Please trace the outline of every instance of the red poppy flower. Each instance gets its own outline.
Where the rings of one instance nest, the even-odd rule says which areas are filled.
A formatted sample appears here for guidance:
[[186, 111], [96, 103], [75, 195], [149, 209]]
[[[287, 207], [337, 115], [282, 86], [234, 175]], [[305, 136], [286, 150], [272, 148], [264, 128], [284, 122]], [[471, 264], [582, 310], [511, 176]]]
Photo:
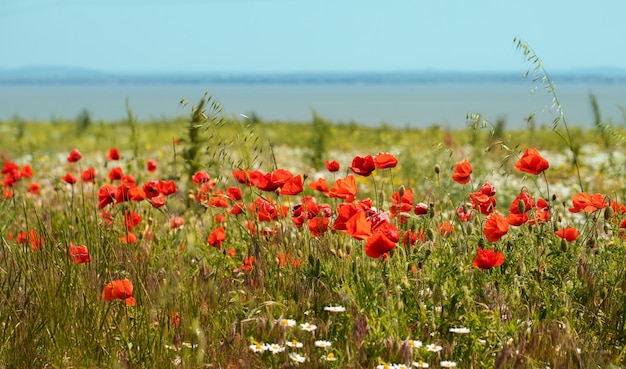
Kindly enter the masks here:
[[67, 160], [69, 162], [75, 162], [79, 161], [82, 157], [82, 155], [78, 149], [73, 149], [69, 154]]
[[[390, 211], [392, 219], [396, 217], [398, 213], [410, 213], [413, 209], [413, 200], [414, 202], [413, 191], [410, 189], [408, 189], [403, 192], [402, 196], [400, 196], [400, 192], [397, 191], [393, 192], [390, 198], [391, 202]], [[406, 217], [402, 219], [406, 222]]]
[[327, 231], [329, 223], [329, 219], [326, 217], [322, 216], [318, 216], [313, 218], [307, 223], [307, 225], [311, 233], [314, 237], [320, 237], [323, 233]]
[[106, 211], [102, 211], [104, 212], [101, 212], [101, 217], [107, 226], [110, 227], [113, 225], [113, 218], [111, 213]]
[[271, 174], [271, 175], [270, 179], [272, 183], [279, 187], [281, 187], [286, 183], [293, 177], [292, 173], [285, 169], [275, 169]]
[[233, 201], [238, 201], [242, 199], [242, 190], [237, 187], [229, 187], [228, 189], [227, 187], [226, 193], [229, 199]]
[[153, 197], [149, 199], [149, 201], [153, 207], [158, 208], [159, 208], [165, 205], [166, 201], [166, 197], [163, 194], [159, 193], [158, 195]]
[[33, 174], [33, 171], [31, 166], [27, 164], [27, 165], [22, 166], [20, 169], [20, 173], [21, 177], [26, 178], [31, 178]]
[[338, 205], [336, 212], [337, 212], [337, 216], [335, 220], [331, 229], [339, 231], [340, 230], [346, 230], [346, 224], [348, 220], [352, 218], [359, 210], [355, 204], [349, 203], [342, 203]]
[[529, 220], [528, 214], [526, 213], [519, 214], [513, 213], [512, 212], [507, 215], [506, 219], [510, 226], [520, 226], [525, 223]]
[[122, 243], [127, 244], [132, 244], [136, 243], [138, 239], [137, 235], [131, 232], [128, 232], [128, 233], [121, 237], [120, 240]]
[[117, 160], [119, 160], [120, 159], [120, 155], [118, 149], [116, 148], [111, 148], [106, 156], [106, 159], [110, 161]]
[[29, 242], [30, 246], [33, 251], [40, 249], [43, 245], [44, 241], [43, 237], [39, 237], [36, 230], [29, 230], [31, 231], [18, 233], [15, 240], [21, 244]]
[[114, 167], [116, 168], [112, 168], [110, 172], [108, 174], [108, 178], [112, 181], [121, 179], [123, 176], [123, 171], [121, 167]]
[[334, 198], [341, 198], [348, 202], [353, 202], [356, 196], [358, 190], [357, 189], [355, 177], [350, 175], [345, 178], [341, 179], [337, 179], [335, 183], [331, 188], [329, 192], [329, 197]]
[[500, 266], [504, 263], [505, 259], [503, 254], [500, 251], [494, 252], [494, 248], [486, 250], [484, 250], [480, 247], [478, 247], [477, 254], [473, 262], [474, 267], [482, 269], [490, 269], [494, 267]]
[[522, 190], [513, 201], [510, 206], [509, 212], [515, 214], [521, 214], [527, 212], [535, 206], [535, 201], [530, 194], [526, 191]]
[[133, 229], [135, 227], [141, 222], [142, 218], [140, 215], [133, 211], [126, 211], [125, 216], [124, 224], [129, 231]]
[[71, 174], [70, 173], [66, 173], [62, 178], [63, 181], [71, 185], [77, 183], [77, 179]]
[[303, 183], [301, 174], [290, 178], [284, 183], [280, 189], [280, 195], [297, 195], [303, 191]]
[[114, 203], [115, 199], [115, 195], [117, 190], [116, 186], [109, 184], [105, 184], [101, 186], [98, 192], [99, 205], [98, 209], [100, 210], [109, 204]]
[[91, 257], [89, 254], [87, 247], [83, 245], [79, 246], [75, 246], [71, 244], [70, 243], [68, 250], [69, 255], [72, 260], [77, 264], [83, 263], [87, 263], [91, 261]]
[[92, 167], [86, 170], [81, 173], [81, 178], [83, 182], [88, 182], [93, 183], [96, 177], [96, 173], [95, 168]]
[[375, 168], [380, 169], [393, 168], [397, 166], [398, 162], [397, 158], [392, 154], [388, 153], [381, 153], [380, 151], [374, 159]]
[[207, 240], [208, 244], [214, 247], [219, 248], [221, 247], [221, 245], [226, 238], [226, 235], [225, 231], [223, 227], [218, 227], [218, 228], [213, 231], [212, 231]]
[[536, 209], [534, 213], [534, 217], [529, 217], [528, 224], [533, 225], [538, 225], [542, 224], [546, 222], [550, 219], [550, 211], [548, 202], [544, 198], [539, 198], [536, 204]]
[[364, 211], [360, 211], [353, 215], [345, 224], [346, 228], [346, 232], [353, 238], [360, 240], [364, 240], [368, 238], [372, 235], [371, 224], [367, 219], [366, 215]]
[[157, 186], [159, 193], [164, 194], [162, 195], [167, 196], [169, 195], [177, 192], [177, 187], [174, 181], [172, 180], [159, 180]]
[[313, 190], [316, 191], [322, 192], [324, 195], [328, 195], [329, 191], [329, 188], [326, 179], [322, 177], [321, 177], [316, 180], [311, 182], [308, 187]]
[[279, 215], [285, 215], [287, 214], [286, 210], [283, 214], [282, 210], [277, 207], [275, 202], [269, 198], [265, 198], [259, 197], [249, 207], [252, 212], [256, 214], [258, 221], [271, 221], [277, 219]]
[[365, 251], [367, 255], [373, 258], [378, 258], [386, 254], [395, 247], [400, 238], [398, 229], [392, 224], [388, 222], [384, 222], [378, 226], [372, 236], [366, 240]]
[[547, 160], [543, 158], [535, 148], [530, 149], [526, 149], [524, 153], [517, 163], [514, 166], [514, 168], [520, 171], [532, 174], [537, 175], [549, 168], [549, 164]]
[[5, 187], [13, 187], [21, 178], [21, 173], [17, 172], [6, 173], [2, 181], [2, 185]]
[[468, 222], [471, 218], [472, 214], [470, 210], [465, 211], [467, 210], [462, 206], [459, 206], [456, 212], [461, 222]]
[[229, 208], [230, 206], [227, 196], [224, 195], [222, 190], [218, 190], [215, 195], [215, 196], [210, 197], [209, 202], [209, 206], [211, 207], [224, 208]]
[[249, 272], [252, 271], [254, 264], [254, 260], [256, 259], [252, 255], [245, 258], [244, 257], [243, 264], [239, 269], [245, 272]]
[[454, 232], [454, 227], [450, 222], [446, 221], [443, 222], [436, 227], [439, 234], [443, 237], [447, 237], [451, 236]]
[[34, 182], [30, 182], [28, 185], [28, 188], [27, 192], [37, 195], [41, 194], [40, 193], [40, 187], [38, 183]]
[[209, 174], [203, 171], [198, 171], [192, 176], [192, 180], [194, 184], [199, 184], [207, 182], [209, 182], [211, 179]]
[[245, 211], [245, 206], [243, 203], [239, 202], [234, 204], [229, 212], [229, 214], [236, 215], [238, 215]]
[[577, 213], [581, 211], [591, 213], [606, 207], [609, 205], [608, 201], [605, 201], [605, 196], [599, 193], [595, 194], [589, 194], [585, 192], [572, 195], [573, 207], [568, 210], [573, 213]]
[[612, 209], [614, 217], [615, 216], [623, 216], [625, 213], [626, 215], [626, 205], [613, 201], [609, 203]]
[[496, 242], [502, 238], [508, 231], [508, 227], [509, 225], [506, 218], [499, 213], [495, 212], [486, 219], [483, 231], [487, 240], [491, 242]]
[[114, 280], [105, 286], [102, 292], [102, 297], [105, 301], [109, 302], [117, 299], [122, 300], [129, 306], [135, 306], [136, 300], [132, 297], [133, 291], [133, 286], [131, 282], [127, 279], [121, 280]]
[[566, 228], [560, 229], [555, 232], [557, 236], [564, 239], [569, 242], [577, 239], [579, 234], [577, 229], [572, 227], [568, 227]]
[[412, 246], [416, 244], [418, 240], [422, 242], [422, 243], [426, 241], [425, 240], [426, 235], [424, 229], [420, 229], [419, 231], [413, 231], [409, 229], [402, 232], [402, 236], [403, 244], [406, 246]]
[[226, 221], [226, 215], [223, 213], [219, 213], [214, 216], [214, 222], [217, 223], [225, 223]]
[[170, 226], [170, 229], [175, 229], [182, 228], [184, 225], [184, 220], [182, 217], [178, 216], [175, 216], [171, 218], [169, 222]]
[[353, 159], [352, 164], [349, 168], [353, 173], [366, 177], [371, 175], [371, 174], [376, 168], [375, 164], [374, 159], [371, 155], [364, 156], [366, 157], [357, 156]]
[[339, 171], [340, 168], [340, 164], [336, 161], [335, 160], [331, 161], [326, 160], [325, 163], [325, 165], [328, 171], [331, 172], [335, 172]]
[[471, 204], [474, 209], [479, 210], [480, 213], [484, 215], [489, 215], [495, 210], [496, 202], [495, 196], [488, 196], [481, 192], [476, 192], [469, 195]]
[[413, 211], [415, 215], [423, 215], [427, 214], [429, 210], [429, 206], [427, 204], [423, 203], [417, 203], [414, 208]]
[[146, 164], [146, 168], [148, 172], [152, 173], [156, 171], [157, 169], [157, 162], [153, 159], [149, 159]]
[[267, 173], [263, 174], [263, 173], [257, 170], [258, 171], [249, 172], [250, 178], [250, 182], [254, 185], [260, 190], [268, 192], [272, 192], [279, 188], [279, 185], [271, 181], [271, 173]]
[[179, 326], [180, 324], [180, 316], [179, 312], [174, 312], [171, 314], [171, 318], [170, 321], [173, 326]]
[[466, 158], [464, 160], [456, 164], [454, 174], [453, 172], [452, 179], [459, 184], [465, 184], [469, 182], [471, 178], [470, 176], [473, 170], [472, 166]]
[[238, 183], [244, 184], [247, 186], [251, 186], [252, 184], [250, 173], [252, 173], [250, 171], [241, 169], [237, 169], [232, 172], [232, 175]]

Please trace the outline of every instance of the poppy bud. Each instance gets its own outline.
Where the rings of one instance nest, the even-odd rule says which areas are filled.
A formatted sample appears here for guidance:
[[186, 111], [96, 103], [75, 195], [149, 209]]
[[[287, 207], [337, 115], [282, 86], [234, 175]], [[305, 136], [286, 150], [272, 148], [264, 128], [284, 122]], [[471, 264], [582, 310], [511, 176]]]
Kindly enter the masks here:
[[485, 244], [483, 237], [482, 239], [481, 237], [478, 241], [478, 247], [483, 248], [484, 248]]
[[567, 241], [565, 239], [561, 239], [560, 247], [562, 252], [567, 252]]
[[405, 192], [405, 188], [404, 185], [401, 185], [399, 188], [398, 193], [400, 196], [401, 197], [403, 196]]
[[472, 234], [473, 232], [473, 228], [472, 224], [468, 224], [467, 227], [467, 232], [468, 234]]
[[526, 209], [525, 208], [525, 204], [522, 200], [518, 201], [518, 208], [519, 214], [524, 214]]
[[557, 197], [557, 195], [555, 194], [552, 195], [552, 200], [553, 202], [556, 201]]
[[604, 213], [604, 218], [605, 220], [609, 220], [612, 216], [612, 208], [610, 207], [606, 207]]
[[441, 170], [440, 166], [441, 165], [437, 164], [434, 166], [434, 170], [436, 174], [439, 174]]

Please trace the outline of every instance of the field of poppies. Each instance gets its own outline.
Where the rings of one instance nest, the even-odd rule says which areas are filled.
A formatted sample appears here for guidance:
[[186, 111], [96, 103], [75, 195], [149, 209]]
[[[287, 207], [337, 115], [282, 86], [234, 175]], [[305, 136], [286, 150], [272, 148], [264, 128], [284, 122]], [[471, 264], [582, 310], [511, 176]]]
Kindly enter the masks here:
[[[622, 143], [603, 146], [592, 131], [580, 135], [579, 141], [548, 149], [550, 130], [532, 133], [532, 140], [521, 142], [522, 134], [500, 136], [474, 128], [462, 133], [413, 131], [423, 142], [399, 140], [412, 133], [384, 128], [390, 139], [356, 147], [317, 150], [324, 162], [317, 166], [305, 142], [276, 146], [266, 142], [270, 128], [221, 119], [205, 112], [201, 102], [177, 137], [148, 136], [148, 126], [108, 126], [109, 135], [92, 144], [86, 137], [105, 135], [104, 125], [55, 143], [56, 151], [32, 144], [28, 152], [7, 141], [1, 158], [0, 240], [0, 367], [75, 368], [91, 367], [146, 368], [391, 368], [426, 367], [565, 368], [620, 367], [625, 363], [626, 324], [626, 219]], [[336, 126], [313, 127], [309, 137], [332, 135]], [[5, 121], [3, 131], [18, 129]], [[97, 142], [117, 142], [114, 148]], [[46, 129], [34, 126], [32, 133]]]

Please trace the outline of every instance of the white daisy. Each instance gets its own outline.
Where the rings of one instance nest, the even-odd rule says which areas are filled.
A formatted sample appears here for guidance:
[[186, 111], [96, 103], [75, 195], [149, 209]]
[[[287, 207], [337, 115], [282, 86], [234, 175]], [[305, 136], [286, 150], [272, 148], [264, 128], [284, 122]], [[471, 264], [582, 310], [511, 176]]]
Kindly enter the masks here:
[[323, 309], [326, 311], [338, 313], [341, 312], [345, 312], [346, 310], [346, 308], [342, 306], [327, 306]]
[[412, 365], [418, 368], [428, 368], [429, 366], [429, 364], [424, 362], [421, 360], [420, 360], [416, 362], [411, 363], [414, 364]]
[[289, 356], [291, 359], [292, 360], [298, 363], [303, 363], [306, 361], [306, 357], [303, 356], [298, 354], [299, 353], [290, 353]]
[[426, 348], [427, 350], [433, 352], [438, 352], [442, 350], [443, 349], [442, 346], [441, 346], [434, 344], [430, 344], [426, 346]]
[[296, 321], [293, 319], [279, 319], [275, 321], [275, 324], [279, 325], [283, 327], [293, 327], [296, 325]]
[[470, 333], [470, 329], [468, 328], [460, 327], [456, 328], [456, 327], [454, 328], [450, 328], [449, 331], [453, 333], [462, 334], [466, 334]]
[[456, 362], [450, 361], [441, 361], [440, 363], [441, 367], [446, 368], [450, 368], [455, 367], [457, 366]]
[[412, 348], [418, 348], [422, 347], [423, 344], [422, 343], [420, 340], [407, 340], [405, 344]]
[[322, 340], [316, 340], [314, 343], [316, 347], [324, 348], [328, 348], [332, 346], [332, 343], [328, 341]]
[[274, 354], [284, 351], [286, 349], [282, 346], [274, 343], [268, 345], [268, 350]]
[[250, 350], [251, 350], [256, 353], [261, 353], [267, 350], [268, 349], [268, 345], [259, 343], [255, 343], [257, 344], [252, 344], [249, 346]]
[[303, 344], [302, 343], [297, 341], [298, 340], [293, 340], [291, 341], [286, 343], [286, 345], [292, 348], [302, 348], [303, 346]]
[[311, 324], [307, 322], [307, 323], [300, 324], [300, 328], [303, 330], [311, 332], [315, 330], [316, 330], [317, 326], [313, 324]]

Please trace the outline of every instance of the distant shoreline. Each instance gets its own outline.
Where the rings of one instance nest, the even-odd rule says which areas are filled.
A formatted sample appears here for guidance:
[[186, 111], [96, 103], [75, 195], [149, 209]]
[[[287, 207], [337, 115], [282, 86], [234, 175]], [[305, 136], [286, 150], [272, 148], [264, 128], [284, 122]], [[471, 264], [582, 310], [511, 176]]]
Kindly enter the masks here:
[[[352, 85], [356, 84], [373, 85], [395, 85], [406, 84], [421, 85], [440, 84], [527, 83], [532, 82], [532, 76], [523, 79], [522, 73], [450, 72], [429, 71], [415, 72], [359, 72], [349, 73], [345, 72], [293, 73], [236, 73], [194, 74], [190, 73], [148, 74], [119, 74], [69, 69], [34, 69], [0, 71], [0, 85], [8, 86], [17, 85], [175, 85], [209, 83], [259, 85], [265, 84], [302, 85]], [[554, 73], [549, 77], [556, 83], [626, 84], [626, 71], [604, 71], [603, 70], [565, 73]]]

